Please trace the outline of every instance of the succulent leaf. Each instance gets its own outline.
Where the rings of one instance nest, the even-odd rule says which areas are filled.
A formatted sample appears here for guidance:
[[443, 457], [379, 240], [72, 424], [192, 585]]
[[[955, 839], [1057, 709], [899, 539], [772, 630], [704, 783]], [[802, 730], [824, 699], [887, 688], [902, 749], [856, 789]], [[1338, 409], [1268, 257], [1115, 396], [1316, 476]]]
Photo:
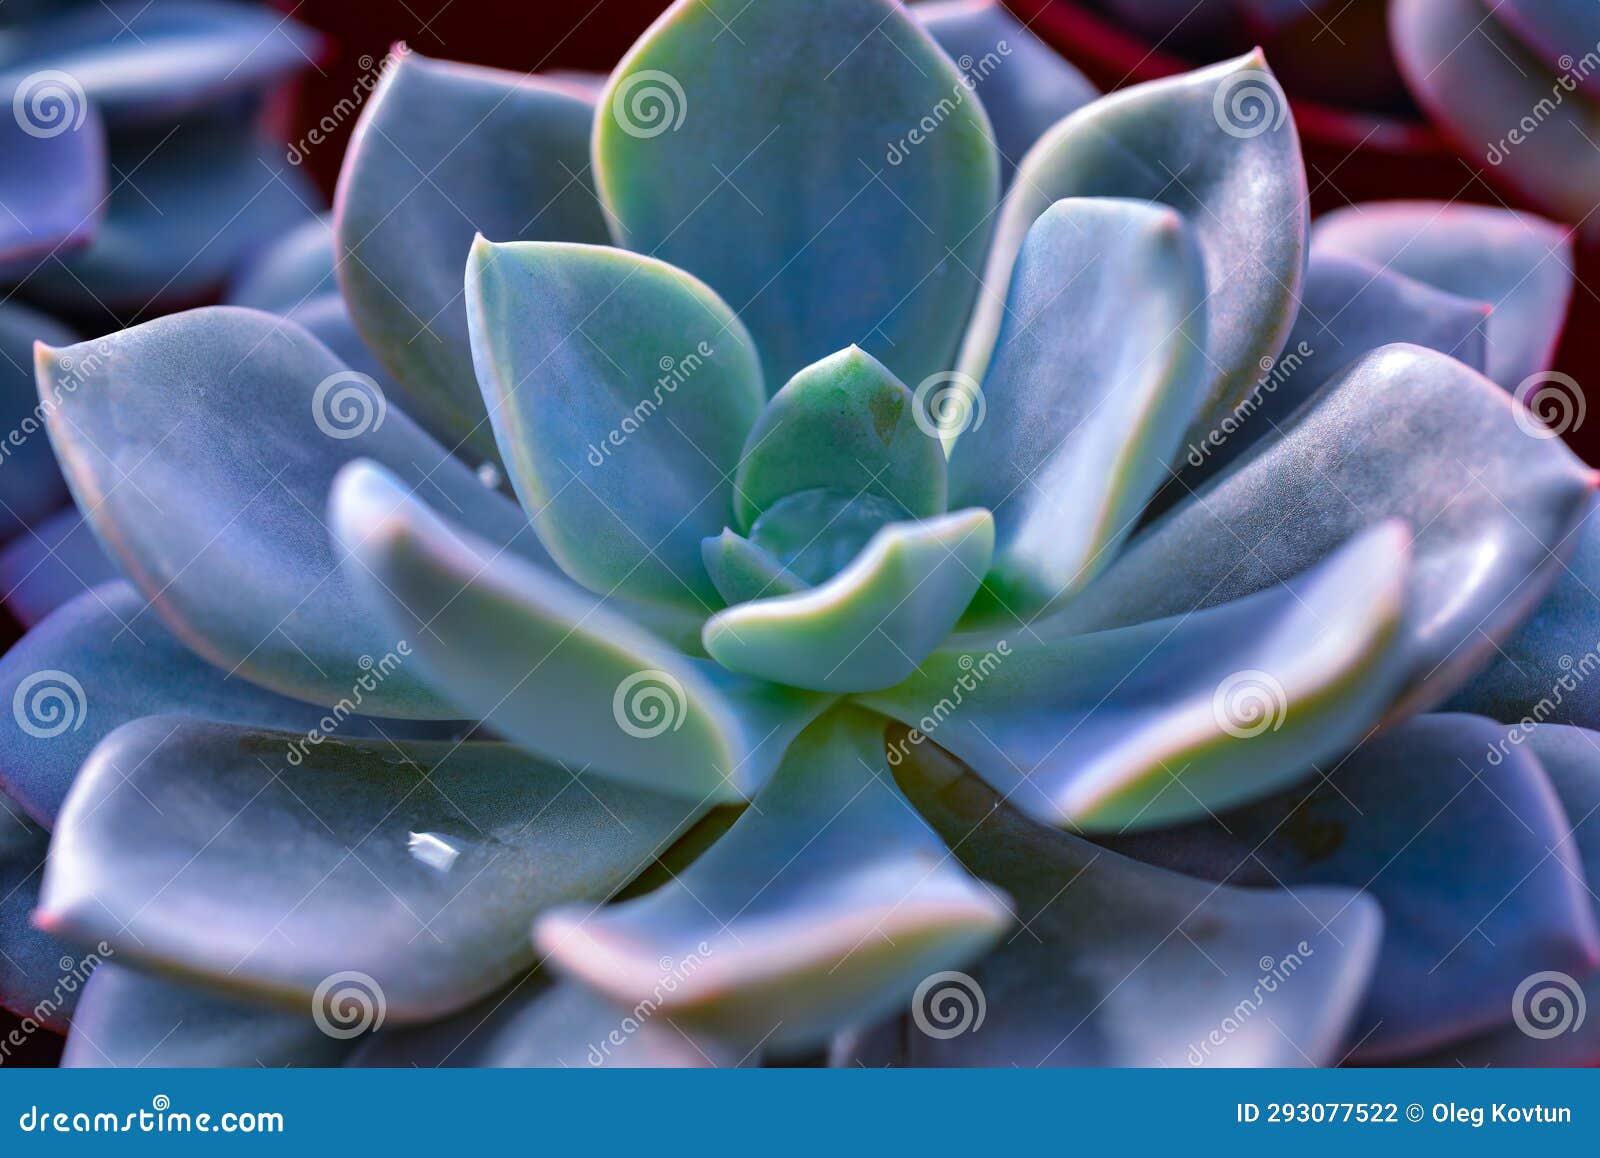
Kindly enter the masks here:
[[[93, 110], [81, 104], [83, 123], [43, 136], [21, 117], [0, 118], [0, 155], [6, 159], [0, 170], [0, 233], [0, 278], [18, 280], [46, 263], [54, 252], [71, 250], [88, 242], [98, 225], [105, 199], [105, 147], [103, 126]], [[0, 92], [11, 92], [15, 101], [17, 89], [0, 83]]]
[[[504, 744], [330, 740], [309, 745], [302, 734], [153, 716], [120, 728], [91, 754], [58, 821], [37, 919], [42, 928], [77, 942], [107, 941], [120, 959], [207, 980], [213, 986], [302, 1008], [335, 973], [363, 973], [383, 995], [389, 1019], [397, 1024], [441, 1016], [482, 997], [534, 963], [527, 927], [537, 913], [562, 901], [596, 905], [621, 887], [703, 811], [702, 806], [596, 780], [570, 792], [575, 775]], [[225, 912], [226, 920], [196, 921], [195, 912]]]
[[83, 978], [97, 966], [87, 955], [80, 971], [78, 955], [63, 943], [32, 925], [31, 915], [36, 905], [49, 842], [49, 834], [24, 817], [20, 805], [0, 794], [0, 947], [0, 1006], [23, 1018], [33, 1019], [56, 1032], [64, 1032], [79, 999]]
[[1135, 524], [1149, 497], [1168, 476], [1168, 466], [1203, 400], [1211, 378], [1206, 353], [1205, 269], [1193, 234], [1179, 214], [1163, 205], [1110, 199], [1070, 198], [1048, 208], [1031, 224], [1012, 269], [1005, 316], [989, 371], [977, 395], [955, 405], [964, 421], [952, 432], [951, 493], [956, 506], [984, 506], [995, 512], [996, 552], [985, 595], [1015, 617], [1027, 617], [1065, 600], [1105, 566]]
[[[702, 558], [708, 573], [721, 596], [731, 605], [769, 596], [785, 595], [805, 589], [808, 584], [762, 547], [726, 528], [721, 535], [707, 538], [702, 543]], [[4, 554], [0, 552], [0, 577], [4, 572]]]
[[860, 697], [861, 702], [912, 727], [968, 763], [1021, 810], [1044, 823], [1104, 832], [1174, 823], [1267, 794], [1310, 773], [1312, 763], [1362, 739], [1387, 704], [1398, 674], [1391, 659], [1410, 567], [1406, 531], [1393, 522], [1369, 530], [1296, 579], [1254, 597], [1176, 618], [1089, 635], [988, 642], [939, 650], [905, 684]]
[[269, 249], [246, 264], [229, 286], [227, 304], [275, 312], [285, 312], [314, 299], [339, 293], [334, 266], [334, 235], [332, 217], [325, 214], [308, 219], [276, 241]]
[[93, 531], [75, 506], [70, 507], [34, 525], [0, 550], [0, 590], [6, 610], [25, 628], [33, 627], [60, 606], [87, 591], [121, 577], [121, 573], [102, 548]]
[[390, 65], [363, 113], [341, 175], [334, 218], [340, 283], [358, 329], [417, 401], [417, 419], [448, 446], [487, 460], [498, 454], [475, 380], [462, 289], [462, 267], [475, 232], [503, 239], [604, 242], [608, 233], [588, 175], [593, 105], [566, 88], [533, 77], [433, 60], [406, 52]]
[[599, 104], [594, 146], [596, 181], [618, 244], [671, 262], [703, 279], [727, 300], [746, 322], [759, 345], [767, 380], [774, 388], [817, 360], [854, 343], [863, 346], [909, 384], [948, 369], [974, 294], [1000, 178], [991, 127], [960, 72], [899, 4], [886, 0], [815, 0], [803, 5], [725, 0], [677, 0], [618, 65]]
[[31, 372], [33, 343], [38, 340], [67, 346], [76, 340], [72, 333], [58, 322], [21, 305], [9, 302], [0, 305], [0, 423], [6, 424], [6, 436], [0, 461], [0, 541], [13, 537], [68, 502], [68, 492], [42, 424], [36, 413], [40, 398]]
[[571, 577], [602, 595], [619, 594], [706, 614], [720, 601], [700, 559], [700, 540], [721, 531], [731, 518], [731, 477], [745, 437], [766, 398], [759, 362], [747, 330], [726, 304], [701, 282], [665, 263], [617, 249], [550, 242], [497, 243], [475, 243], [467, 269], [468, 316], [478, 377], [511, 480], [550, 554]]
[[[534, 929], [537, 943], [554, 963], [627, 1009], [646, 997], [659, 997], [658, 1014], [726, 1041], [770, 1048], [818, 1045], [841, 1026], [882, 1016], [908, 997], [919, 980], [933, 970], [960, 966], [994, 942], [1010, 918], [1004, 899], [966, 875], [895, 788], [884, 766], [882, 718], [843, 706], [821, 719], [796, 742], [776, 776], [730, 831], [668, 887], [597, 913], [569, 906], [544, 914]], [[658, 982], [665, 968], [679, 975], [669, 992]]]

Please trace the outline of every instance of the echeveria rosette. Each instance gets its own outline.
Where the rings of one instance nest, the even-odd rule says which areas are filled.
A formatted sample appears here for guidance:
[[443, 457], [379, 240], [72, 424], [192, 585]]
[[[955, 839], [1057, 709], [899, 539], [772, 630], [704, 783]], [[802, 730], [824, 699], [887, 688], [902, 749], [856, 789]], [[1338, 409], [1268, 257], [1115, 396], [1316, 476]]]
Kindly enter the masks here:
[[[330, 233], [312, 226], [236, 292], [282, 314], [345, 293], [324, 334], [360, 332], [392, 377], [351, 370], [304, 325], [249, 308], [202, 309], [38, 356], [42, 390], [84, 377], [50, 416], [51, 435], [88, 524], [125, 578], [49, 614], [0, 668], [1, 691], [49, 669], [76, 675], [90, 710], [71, 740], [25, 734], [0, 759], [26, 851], [51, 838], [30, 959], [61, 938], [115, 955], [84, 991], [71, 1063], [736, 1064], [831, 1053], [838, 1064], [1322, 1064], [1489, 1042], [1510, 1023], [1510, 989], [1540, 969], [1587, 977], [1600, 959], [1581, 850], [1539, 859], [1571, 837], [1600, 762], [1512, 742], [1483, 717], [1419, 713], [1456, 695], [1500, 645], [1540, 653], [1588, 627], [1570, 605], [1592, 475], [1483, 369], [1539, 361], [1549, 339], [1519, 246], [1470, 283], [1329, 237], [1308, 252], [1304, 172], [1276, 82], [1258, 54], [1136, 88], [1044, 121], [1020, 93], [1071, 90], [1053, 57], [995, 52], [1003, 89], [970, 38], [1022, 36], [996, 8], [962, 6], [961, 66], [941, 49], [956, 33], [882, 0], [696, 0], [668, 10], [600, 91], [405, 58], [363, 117]], [[921, 1033], [953, 971], [983, 990], [989, 1025], [973, 1034]], [[1272, 1016], [1222, 1032], [1272, 962]], [[1507, 952], [1487, 967], [1477, 945], [1430, 971], [1488, 920]], [[1261, 125], [1229, 120], [1241, 89], [1269, 103]], [[1502, 743], [1515, 755], [1480, 778], [1461, 768]], [[1027, 148], [1004, 195], [997, 142]], [[496, 461], [520, 507], [469, 468]], [[556, 190], [599, 199], [541, 219]], [[373, 1016], [329, 1025], [339, 996]], [[1280, 388], [1304, 406], [1262, 409]]]

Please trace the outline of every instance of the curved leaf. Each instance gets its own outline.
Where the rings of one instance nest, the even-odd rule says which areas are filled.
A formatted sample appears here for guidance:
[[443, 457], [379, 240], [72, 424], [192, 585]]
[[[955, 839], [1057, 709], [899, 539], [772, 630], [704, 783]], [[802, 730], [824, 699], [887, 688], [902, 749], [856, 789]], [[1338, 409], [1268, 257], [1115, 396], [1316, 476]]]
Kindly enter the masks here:
[[[38, 354], [41, 393], [60, 396], [46, 422], [75, 497], [110, 552], [181, 641], [221, 668], [285, 694], [329, 705], [347, 697], [377, 659], [395, 649], [399, 641], [355, 605], [321, 521], [334, 475], [345, 462], [363, 455], [388, 463], [406, 483], [457, 509], [463, 519], [501, 545], [519, 541], [519, 550], [539, 549], [520, 511], [482, 486], [476, 477], [298, 326], [254, 311], [219, 306], [162, 318], [94, 342]], [[380, 715], [444, 719], [458, 717], [403, 663], [368, 692], [368, 712]]]
[[[763, 548], [728, 528], [719, 536], [709, 537], [702, 542], [702, 559], [713, 583], [724, 600], [731, 605], [765, 597], [786, 595], [805, 589], [809, 585]], [[4, 555], [0, 552], [0, 572], [3, 572]]]
[[[0, 279], [20, 279], [58, 250], [69, 250], [89, 242], [100, 220], [106, 194], [104, 129], [97, 114], [83, 102], [58, 101], [48, 92], [34, 88], [22, 94], [41, 97], [44, 102], [36, 119], [15, 116], [0, 119], [0, 153], [7, 161], [0, 169]], [[16, 88], [0, 83], [0, 91], [16, 96]]]
[[535, 77], [427, 59], [407, 52], [387, 70], [357, 124], [341, 173], [335, 213], [339, 276], [352, 316], [365, 338], [418, 400], [417, 419], [451, 447], [464, 442], [478, 457], [491, 458], [497, 453], [475, 380], [462, 292], [462, 273], [475, 232], [498, 238], [604, 242], [608, 235], [588, 174], [593, 103]]
[[703, 279], [735, 308], [758, 342], [768, 382], [775, 386], [824, 356], [857, 343], [910, 384], [947, 369], [977, 286], [970, 275], [984, 253], [999, 177], [991, 127], [960, 73], [902, 8], [889, 0], [814, 0], [807, 4], [750, 4], [745, 0], [677, 0], [619, 64], [600, 99], [594, 144], [596, 183], [620, 245], [665, 259]]
[[[599, 903], [646, 866], [702, 809], [679, 800], [577, 778], [503, 744], [332, 740], [309, 747], [295, 734], [154, 716], [116, 730], [89, 758], [57, 825], [37, 919], [42, 927], [74, 941], [105, 939], [122, 959], [198, 977], [215, 986], [305, 1009], [310, 999], [329, 1000], [335, 976], [359, 983], [395, 1024], [440, 1016], [482, 997], [534, 963], [526, 931], [537, 912], [560, 902]], [[325, 1017], [340, 1017], [339, 1005], [318, 1006]]]
[[757, 355], [739, 318], [704, 284], [662, 262], [606, 247], [533, 242], [498, 245], [479, 239], [467, 265], [468, 318], [477, 373], [510, 477], [543, 542], [567, 573], [602, 596], [617, 593], [705, 612], [718, 598], [700, 562], [700, 541], [727, 525], [731, 504], [729, 477], [765, 397]]
[[227, 295], [228, 304], [277, 312], [287, 311], [318, 297], [339, 293], [334, 277], [334, 235], [331, 215], [324, 214], [308, 219], [278, 239], [234, 277]]
[[87, 979], [100, 964], [102, 954], [92, 951], [82, 954], [32, 925], [31, 916], [37, 902], [49, 840], [48, 833], [24, 819], [18, 806], [0, 795], [0, 1006], [23, 1020], [22, 1029], [29, 1032], [39, 1026], [62, 1033], [73, 1015]]
[[59, 323], [26, 307], [8, 302], [0, 305], [0, 541], [17, 535], [69, 501], [66, 489], [39, 412], [40, 400], [32, 372], [32, 348], [35, 341], [64, 345], [76, 341], [72, 333]]
[[23, 628], [31, 628], [60, 606], [87, 591], [121, 577], [121, 572], [101, 547], [92, 529], [74, 505], [44, 520], [0, 550], [0, 600]]
[[1302, 576], [1251, 598], [1177, 618], [1079, 637], [990, 642], [936, 652], [905, 684], [859, 697], [863, 703], [909, 725], [968, 763], [1019, 809], [1042, 822], [1104, 832], [1173, 823], [1264, 795], [1311, 773], [1312, 764], [1362, 739], [1388, 704], [1398, 675], [1392, 654], [1410, 567], [1406, 531], [1393, 523], [1371, 529]]

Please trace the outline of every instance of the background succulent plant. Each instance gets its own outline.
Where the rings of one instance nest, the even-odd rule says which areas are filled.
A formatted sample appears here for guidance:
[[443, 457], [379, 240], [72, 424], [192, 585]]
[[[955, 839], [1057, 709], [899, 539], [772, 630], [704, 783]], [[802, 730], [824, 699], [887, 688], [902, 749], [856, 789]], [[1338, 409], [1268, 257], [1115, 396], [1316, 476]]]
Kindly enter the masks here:
[[1089, 102], [1085, 82], [992, 4], [697, 2], [673, 5], [599, 90], [401, 55], [361, 117], [330, 226], [307, 225], [236, 288], [237, 305], [192, 310], [37, 355], [50, 438], [110, 580], [52, 609], [0, 663], [18, 728], [0, 731], [0, 777], [24, 821], [7, 832], [6, 952], [28, 963], [4, 994], [30, 1009], [28, 980], [69, 951], [99, 959], [70, 1019], [69, 1064], [729, 1064], [828, 1057], [836, 1064], [1305, 1064], [1442, 1057], [1593, 1060], [1594, 1028], [1530, 1035], [1524, 1001], [1557, 976], [1574, 1002], [1600, 963], [1587, 818], [1600, 800], [1592, 689], [1599, 553], [1587, 524], [1595, 478], [1528, 408], [1569, 291], [1560, 233], [1527, 216], [1414, 204], [1356, 208], [1311, 225], [1295, 126], [1259, 53]]

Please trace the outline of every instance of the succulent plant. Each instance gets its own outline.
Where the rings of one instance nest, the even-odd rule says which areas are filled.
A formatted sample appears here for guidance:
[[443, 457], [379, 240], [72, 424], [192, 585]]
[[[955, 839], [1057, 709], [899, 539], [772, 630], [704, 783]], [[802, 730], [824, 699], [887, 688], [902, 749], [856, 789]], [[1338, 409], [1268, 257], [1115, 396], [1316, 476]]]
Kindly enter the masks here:
[[[63, 953], [97, 959], [71, 1017], [68, 1064], [697, 1065], [830, 1059], [843, 1064], [1310, 1064], [1441, 1056], [1594, 1059], [1595, 1033], [1522, 1034], [1556, 974], [1578, 989], [1600, 965], [1590, 813], [1600, 802], [1594, 693], [1580, 685], [1545, 709], [1546, 689], [1600, 633], [1592, 474], [1539, 419], [1553, 399], [1525, 385], [1545, 364], [1567, 293], [1559, 232], [1515, 213], [1409, 205], [1354, 208], [1311, 227], [1294, 123], [1259, 53], [1101, 98], [994, 5], [683, 0], [648, 30], [601, 90], [402, 56], [362, 116], [328, 231], [313, 226], [253, 277], [253, 304], [182, 312], [37, 357], [51, 441], [86, 521], [119, 576], [52, 610], [0, 662], [17, 727], [0, 731], [0, 777], [28, 821], [8, 836], [7, 1001], [29, 1009]], [[312, 308], [374, 370], [355, 370], [291, 316]]]

